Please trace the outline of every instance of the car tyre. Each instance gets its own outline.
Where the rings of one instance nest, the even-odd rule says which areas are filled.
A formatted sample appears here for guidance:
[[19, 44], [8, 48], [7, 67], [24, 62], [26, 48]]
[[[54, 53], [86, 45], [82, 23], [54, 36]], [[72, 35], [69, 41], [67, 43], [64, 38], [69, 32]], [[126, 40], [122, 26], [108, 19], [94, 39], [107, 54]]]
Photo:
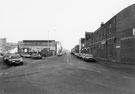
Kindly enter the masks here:
[[23, 65], [23, 62], [20, 62], [20, 65]]
[[96, 62], [96, 60], [93, 60], [93, 62]]

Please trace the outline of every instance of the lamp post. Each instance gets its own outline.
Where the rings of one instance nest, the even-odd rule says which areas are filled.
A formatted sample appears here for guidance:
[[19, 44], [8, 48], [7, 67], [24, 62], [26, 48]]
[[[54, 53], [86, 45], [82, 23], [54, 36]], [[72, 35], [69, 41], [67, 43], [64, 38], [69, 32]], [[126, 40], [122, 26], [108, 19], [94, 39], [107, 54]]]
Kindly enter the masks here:
[[[50, 34], [49, 36], [50, 30], [48, 30], [48, 55], [50, 55], [50, 39], [49, 41]], [[53, 29], [50, 31], [55, 31], [57, 29]]]
[[50, 55], [49, 52], [50, 54], [49, 48], [50, 50], [49, 38], [49, 29], [48, 32], [48, 56]]

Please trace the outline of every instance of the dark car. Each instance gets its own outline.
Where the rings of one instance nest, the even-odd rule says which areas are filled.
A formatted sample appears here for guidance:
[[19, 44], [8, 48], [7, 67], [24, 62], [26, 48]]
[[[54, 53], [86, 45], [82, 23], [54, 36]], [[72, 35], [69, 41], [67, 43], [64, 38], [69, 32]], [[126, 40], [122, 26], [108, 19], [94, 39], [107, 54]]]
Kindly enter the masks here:
[[4, 58], [4, 62], [8, 64], [9, 65], [23, 65], [23, 60], [20, 56], [19, 54], [14, 54], [10, 55]]
[[36, 59], [42, 59], [42, 56], [40, 54], [36, 53], [32, 54], [31, 53], [31, 58]]
[[4, 62], [8, 62], [8, 59], [11, 54], [7, 53], [9, 54], [4, 54], [3, 59]]
[[86, 54], [84, 58], [85, 61], [91, 61], [95, 62], [95, 59], [93, 55], [91, 54]]

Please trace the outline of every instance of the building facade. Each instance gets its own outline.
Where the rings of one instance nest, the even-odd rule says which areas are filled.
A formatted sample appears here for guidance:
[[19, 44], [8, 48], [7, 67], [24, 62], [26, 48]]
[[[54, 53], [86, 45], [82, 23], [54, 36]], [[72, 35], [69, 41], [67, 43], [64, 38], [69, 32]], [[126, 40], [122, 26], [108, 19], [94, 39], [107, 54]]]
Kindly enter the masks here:
[[58, 50], [57, 46], [57, 42], [54, 40], [24, 40], [19, 42], [18, 43], [18, 53], [31, 53], [36, 52], [47, 55], [49, 54], [50, 55], [55, 55], [57, 52], [57, 48]]
[[91, 33], [89, 39], [87, 39], [87, 45], [86, 47], [88, 51], [86, 52], [93, 54], [96, 58], [100, 60], [116, 62], [120, 63], [129, 64], [135, 64], [135, 15], [135, 4], [132, 5], [126, 8], [113, 17], [108, 21], [106, 23], [102, 23], [100, 27], [94, 32]]
[[85, 47], [84, 49], [85, 45], [85, 38], [81, 38], [79, 41], [79, 54], [84, 53], [85, 53]]

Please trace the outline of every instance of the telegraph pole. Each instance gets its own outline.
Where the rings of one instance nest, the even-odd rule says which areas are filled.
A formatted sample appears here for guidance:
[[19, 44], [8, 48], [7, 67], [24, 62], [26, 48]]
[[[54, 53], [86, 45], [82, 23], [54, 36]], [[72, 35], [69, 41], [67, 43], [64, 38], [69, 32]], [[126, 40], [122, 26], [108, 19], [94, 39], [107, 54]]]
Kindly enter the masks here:
[[49, 29], [48, 32], [48, 57], [50, 52], [49, 49], [50, 48], [49, 41]]

